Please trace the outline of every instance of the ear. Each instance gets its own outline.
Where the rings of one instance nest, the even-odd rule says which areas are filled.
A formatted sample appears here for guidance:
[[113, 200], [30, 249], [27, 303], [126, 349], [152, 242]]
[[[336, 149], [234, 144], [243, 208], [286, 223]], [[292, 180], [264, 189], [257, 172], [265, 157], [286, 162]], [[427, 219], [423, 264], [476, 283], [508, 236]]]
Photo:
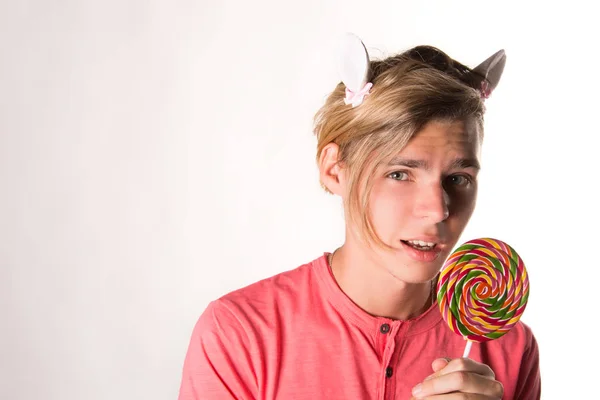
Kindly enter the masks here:
[[342, 195], [343, 185], [343, 171], [339, 162], [339, 146], [332, 142], [326, 145], [321, 151], [318, 162], [320, 182], [324, 189], [333, 194]]
[[487, 80], [489, 86], [488, 89], [490, 93], [496, 88], [500, 80], [503, 73], [506, 61], [506, 55], [504, 50], [500, 50], [494, 54], [477, 66], [473, 71]]

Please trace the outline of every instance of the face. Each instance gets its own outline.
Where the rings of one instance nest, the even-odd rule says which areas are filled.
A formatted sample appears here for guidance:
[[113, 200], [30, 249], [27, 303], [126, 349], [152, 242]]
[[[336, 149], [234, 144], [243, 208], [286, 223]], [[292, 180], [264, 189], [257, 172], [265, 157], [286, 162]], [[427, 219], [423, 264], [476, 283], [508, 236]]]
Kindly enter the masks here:
[[476, 201], [480, 146], [475, 122], [430, 122], [389, 162], [376, 169], [373, 188], [369, 200], [369, 211], [375, 232], [382, 241], [393, 248], [392, 252], [381, 251], [378, 255], [384, 259], [384, 264], [391, 274], [405, 282], [423, 282], [434, 278], [461, 235], [473, 212]]

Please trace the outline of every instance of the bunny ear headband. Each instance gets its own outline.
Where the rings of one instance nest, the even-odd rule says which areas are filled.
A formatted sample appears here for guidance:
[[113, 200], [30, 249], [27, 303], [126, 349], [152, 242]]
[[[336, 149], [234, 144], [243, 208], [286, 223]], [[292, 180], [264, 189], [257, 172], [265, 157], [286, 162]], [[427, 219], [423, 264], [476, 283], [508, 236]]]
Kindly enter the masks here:
[[[369, 68], [369, 55], [361, 39], [351, 33], [347, 33], [341, 40], [338, 56], [338, 72], [346, 88], [345, 104], [350, 104], [355, 107], [361, 104], [366, 96], [370, 94], [370, 90], [373, 84], [368, 82]], [[506, 60], [505, 50], [500, 50], [471, 70], [455, 61], [453, 66], [456, 72], [457, 78], [472, 87], [479, 90], [483, 98], [487, 99], [498, 84], [503, 72]], [[429, 47], [420, 47], [413, 50], [415, 56], [439, 69], [445, 70], [435, 64], [435, 59], [441, 55], [436, 49]], [[429, 53], [425, 58], [423, 53]]]

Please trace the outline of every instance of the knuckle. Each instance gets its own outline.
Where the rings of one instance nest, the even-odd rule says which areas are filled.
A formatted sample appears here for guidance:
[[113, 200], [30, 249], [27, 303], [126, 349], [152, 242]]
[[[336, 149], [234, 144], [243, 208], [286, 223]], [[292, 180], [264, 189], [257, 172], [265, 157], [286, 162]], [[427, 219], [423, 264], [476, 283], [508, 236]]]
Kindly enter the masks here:
[[456, 367], [462, 370], [467, 368], [467, 363], [466, 359], [462, 358], [455, 360]]
[[462, 388], [466, 386], [470, 381], [470, 374], [466, 372], [462, 371], [457, 371], [456, 373], [456, 377], [455, 377], [457, 385]]

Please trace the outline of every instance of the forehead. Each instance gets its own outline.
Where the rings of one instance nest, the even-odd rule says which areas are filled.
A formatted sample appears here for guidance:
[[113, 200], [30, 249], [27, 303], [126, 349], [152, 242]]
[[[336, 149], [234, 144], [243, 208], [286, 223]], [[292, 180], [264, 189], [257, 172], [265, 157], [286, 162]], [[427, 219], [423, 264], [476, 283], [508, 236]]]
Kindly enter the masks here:
[[400, 154], [405, 155], [411, 153], [417, 153], [421, 156], [432, 155], [446, 156], [463, 155], [474, 157], [478, 157], [480, 151], [481, 143], [478, 125], [474, 119], [468, 119], [466, 120], [436, 121], [430, 121], [418, 132], [410, 140]]

